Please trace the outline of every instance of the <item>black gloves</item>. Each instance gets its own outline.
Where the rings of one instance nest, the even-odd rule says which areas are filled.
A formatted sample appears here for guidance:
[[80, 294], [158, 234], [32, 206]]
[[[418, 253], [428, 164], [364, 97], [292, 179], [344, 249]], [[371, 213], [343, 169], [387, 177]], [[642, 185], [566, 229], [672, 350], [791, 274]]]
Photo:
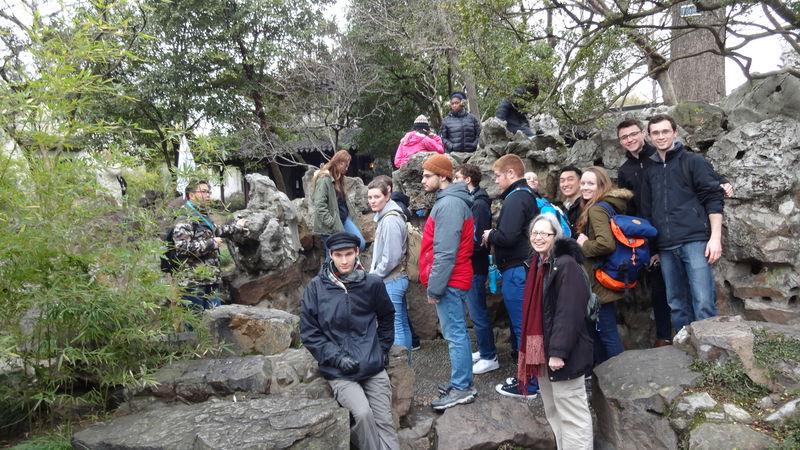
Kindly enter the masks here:
[[338, 366], [342, 373], [346, 375], [351, 375], [357, 373], [359, 369], [359, 362], [354, 359], [353, 357], [348, 354], [344, 354], [339, 360]]

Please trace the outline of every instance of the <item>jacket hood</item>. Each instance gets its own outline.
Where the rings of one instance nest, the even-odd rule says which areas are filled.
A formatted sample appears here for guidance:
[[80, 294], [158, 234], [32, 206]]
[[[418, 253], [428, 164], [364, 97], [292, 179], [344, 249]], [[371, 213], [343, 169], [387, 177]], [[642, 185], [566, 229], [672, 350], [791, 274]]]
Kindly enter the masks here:
[[402, 210], [397, 203], [393, 200], [389, 200], [382, 210], [376, 213], [373, 220], [377, 222], [382, 219], [385, 215], [391, 211], [396, 211], [400, 213], [404, 216], [405, 215]]
[[462, 200], [471, 208], [473, 202], [472, 197], [468, 191], [466, 183], [460, 182], [452, 182], [447, 188], [438, 190], [435, 197], [437, 201], [447, 196], [451, 196], [456, 197]]
[[520, 179], [512, 183], [506, 190], [501, 193], [501, 199], [505, 200], [506, 197], [517, 188], [526, 188], [530, 189], [533, 194], [534, 191], [528, 187], [527, 182], [525, 178], [520, 178]]
[[427, 136], [419, 133], [415, 131], [410, 131], [403, 137], [401, 141], [401, 145], [416, 145], [423, 141]]
[[391, 197], [392, 200], [396, 202], [398, 201], [408, 206], [410, 199], [408, 196], [401, 192], [393, 191]]
[[634, 197], [634, 193], [628, 189], [620, 188], [615, 188], [608, 193], [602, 200], [609, 203], [615, 208], [617, 212], [624, 213], [627, 207], [627, 203]]
[[473, 200], [476, 200], [481, 199], [485, 201], [489, 204], [491, 205], [491, 201], [487, 192], [484, 188], [477, 187], [472, 193]]
[[[675, 157], [686, 149], [681, 141], [675, 141], [672, 148], [666, 152], [666, 159], [669, 160]], [[653, 146], [653, 151], [651, 155], [650, 154], [650, 159], [654, 161], [659, 163], [663, 163], [658, 152], [656, 150]]]
[[578, 264], [583, 264], [585, 259], [580, 246], [575, 239], [567, 238], [562, 238], [555, 241], [552, 253], [554, 259], [565, 255], [573, 257]]

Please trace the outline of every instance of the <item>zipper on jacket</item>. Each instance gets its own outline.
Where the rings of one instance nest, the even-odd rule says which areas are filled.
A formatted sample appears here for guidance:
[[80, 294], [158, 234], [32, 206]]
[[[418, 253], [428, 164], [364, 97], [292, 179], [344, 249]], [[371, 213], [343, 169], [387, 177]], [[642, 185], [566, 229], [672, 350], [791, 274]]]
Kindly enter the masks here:
[[666, 155], [663, 163], [664, 171], [664, 178], [663, 176], [664, 184], [662, 190], [664, 201], [664, 208], [663, 210], [666, 223], [665, 227], [667, 232], [667, 241], [670, 241], [671, 230], [669, 218], [668, 197], [668, 190], [669, 185], [668, 180], [668, 170], [667, 166]]

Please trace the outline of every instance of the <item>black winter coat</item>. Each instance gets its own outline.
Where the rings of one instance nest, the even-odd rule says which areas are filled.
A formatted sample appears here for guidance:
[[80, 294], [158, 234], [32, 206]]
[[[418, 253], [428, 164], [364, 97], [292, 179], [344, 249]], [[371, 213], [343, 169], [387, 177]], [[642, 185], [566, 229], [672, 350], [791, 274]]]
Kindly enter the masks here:
[[[723, 214], [724, 201], [719, 179], [708, 161], [700, 155], [688, 152], [680, 142], [676, 142], [674, 148], [666, 153], [666, 161], [662, 161], [657, 151], [650, 158], [654, 163], [646, 169], [641, 190], [642, 197], [640, 205], [642, 216], [650, 221], [658, 231], [657, 244], [658, 248], [665, 248], [691, 242], [706, 241], [710, 238], [709, 214]], [[687, 166], [691, 181], [684, 176], [681, 160], [688, 157]]]
[[533, 136], [529, 121], [524, 113], [523, 113], [509, 100], [503, 100], [496, 109], [496, 117], [501, 120], [506, 121], [506, 127], [510, 133], [515, 133], [519, 130], [523, 132], [526, 136]]
[[530, 259], [531, 251], [528, 229], [531, 222], [539, 213], [534, 193], [527, 185], [526, 179], [522, 178], [507, 188], [501, 195], [503, 202], [495, 229], [489, 234], [489, 242], [494, 245], [496, 262], [499, 268], [503, 270], [524, 264]]
[[[301, 338], [304, 345], [312, 354], [318, 362], [320, 371], [325, 379], [343, 379], [358, 381], [371, 377], [384, 369], [384, 353], [389, 351], [394, 341], [394, 309], [381, 278], [367, 273], [364, 278], [347, 286], [333, 281], [329, 276], [330, 270], [327, 264], [305, 289], [301, 303]], [[338, 362], [347, 353], [360, 363], [358, 372], [352, 375], [343, 375], [338, 366]]]
[[475, 237], [472, 260], [473, 271], [475, 275], [487, 275], [489, 265], [488, 260], [489, 248], [481, 245], [481, 238], [485, 230], [490, 229], [492, 224], [491, 201], [486, 191], [478, 186], [471, 194], [473, 199], [473, 203], [471, 209], [473, 216], [475, 227]]
[[[543, 263], [542, 269], [546, 270], [543, 285], [543, 295], [542, 300], [545, 361], [552, 357], [558, 357], [564, 360], [564, 367], [556, 371], [549, 371], [549, 379], [554, 382], [574, 379], [591, 373], [593, 362], [593, 343], [589, 328], [590, 324], [586, 319], [586, 310], [590, 292], [582, 267], [583, 259], [580, 247], [575, 240], [569, 238], [556, 240], [549, 260]], [[538, 264], [538, 255], [533, 256], [531, 268]], [[529, 276], [534, 276], [534, 270], [530, 270]]]
[[473, 152], [477, 149], [481, 128], [480, 121], [473, 115], [462, 108], [458, 113], [451, 112], [442, 120], [441, 135], [446, 153], [455, 152]]

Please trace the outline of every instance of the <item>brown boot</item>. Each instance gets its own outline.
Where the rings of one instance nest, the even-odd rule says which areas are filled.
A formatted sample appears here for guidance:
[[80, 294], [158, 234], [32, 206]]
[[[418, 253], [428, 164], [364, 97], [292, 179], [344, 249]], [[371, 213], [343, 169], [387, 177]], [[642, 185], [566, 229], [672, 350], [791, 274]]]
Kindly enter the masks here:
[[654, 347], [656, 348], [672, 345], [672, 341], [667, 339], [656, 339]]

